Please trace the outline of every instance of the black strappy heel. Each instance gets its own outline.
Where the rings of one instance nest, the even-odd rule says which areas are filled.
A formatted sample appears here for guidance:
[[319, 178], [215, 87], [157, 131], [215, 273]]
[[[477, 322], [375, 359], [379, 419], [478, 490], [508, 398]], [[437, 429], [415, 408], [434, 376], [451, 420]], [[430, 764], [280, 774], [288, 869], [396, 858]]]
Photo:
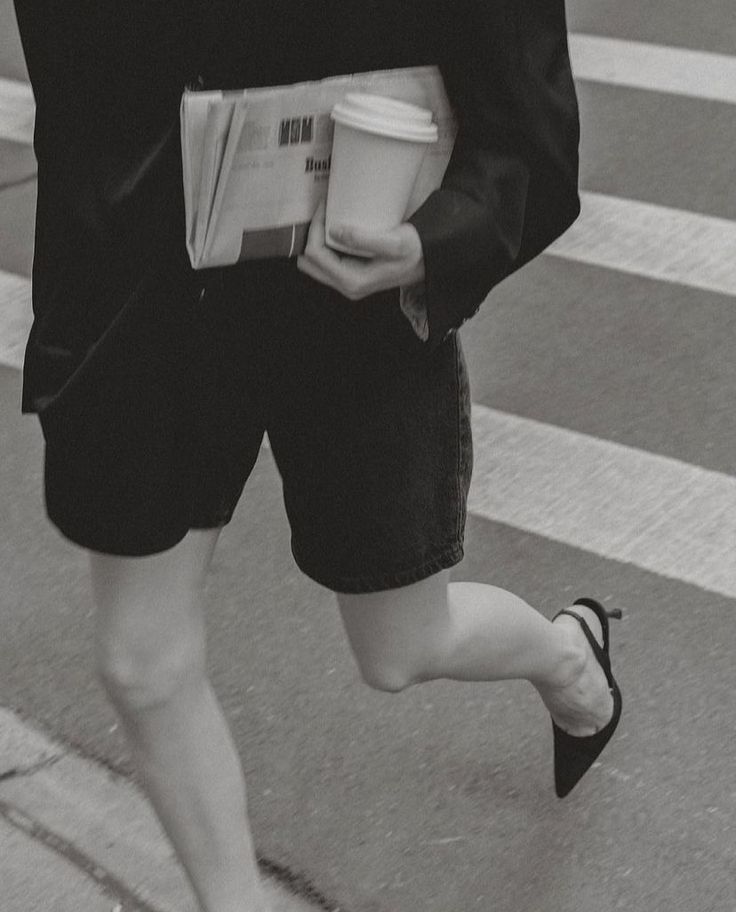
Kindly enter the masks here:
[[622, 708], [622, 696], [611, 670], [609, 651], [609, 617], [620, 618], [622, 614], [620, 609], [607, 610], [593, 599], [581, 598], [573, 603], [587, 607], [594, 611], [601, 623], [603, 634], [603, 647], [600, 646], [584, 619], [575, 612], [568, 609], [560, 610], [553, 620], [562, 615], [572, 616], [578, 621], [594, 653], [606, 676], [614, 701], [613, 715], [604, 728], [592, 735], [576, 737], [565, 732], [553, 721], [555, 786], [558, 798], [565, 797], [574, 787], [593, 764], [613, 735], [621, 716]]

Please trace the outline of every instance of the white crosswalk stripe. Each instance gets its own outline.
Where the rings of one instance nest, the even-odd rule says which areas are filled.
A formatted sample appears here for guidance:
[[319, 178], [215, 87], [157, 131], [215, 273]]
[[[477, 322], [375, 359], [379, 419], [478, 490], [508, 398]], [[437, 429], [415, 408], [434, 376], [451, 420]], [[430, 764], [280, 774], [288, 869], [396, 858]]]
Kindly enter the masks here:
[[568, 231], [547, 249], [548, 254], [649, 278], [729, 295], [736, 295], [736, 222], [724, 219], [652, 204], [587, 192], [581, 194], [582, 209], [580, 217]]
[[666, 47], [642, 42], [634, 42], [583, 34], [571, 34], [568, 40], [575, 78], [579, 79], [728, 103], [736, 103], [736, 57], [681, 48]]
[[0, 270], [0, 364], [17, 368], [22, 366], [25, 346], [32, 321], [31, 296], [31, 284], [29, 280]]
[[0, 78], [0, 139], [27, 144], [32, 143], [35, 113], [35, 107], [33, 95], [30, 85], [19, 81]]
[[736, 478], [666, 457], [473, 404], [473, 435], [476, 452], [469, 508], [475, 515], [496, 521], [612, 559], [630, 564], [736, 598]]

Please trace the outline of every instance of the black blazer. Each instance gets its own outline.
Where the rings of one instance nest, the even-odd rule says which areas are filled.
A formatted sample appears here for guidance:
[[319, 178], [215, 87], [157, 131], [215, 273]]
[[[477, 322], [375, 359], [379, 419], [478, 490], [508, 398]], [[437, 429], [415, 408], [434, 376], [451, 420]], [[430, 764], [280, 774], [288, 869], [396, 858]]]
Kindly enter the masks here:
[[[439, 65], [461, 128], [443, 184], [410, 220], [420, 233], [425, 259], [425, 296], [432, 347], [474, 313], [495, 285], [539, 253], [571, 225], [578, 214], [578, 111], [568, 52], [564, 0], [325, 0], [295, 6], [288, 0], [274, 0], [262, 11], [243, 3], [232, 6], [226, 34], [217, 42], [205, 82], [232, 86], [277, 84], [330, 75], [428, 63]], [[254, 46], [266, 49], [264, 54], [253, 53]]]
[[578, 177], [579, 121], [577, 103], [568, 55], [564, 0], [467, 0], [454, 7], [468, 11], [449, 33], [440, 62], [448, 92], [461, 124], [456, 145], [442, 185], [411, 219], [421, 237], [425, 258], [430, 344], [474, 314], [493, 287], [538, 254], [567, 229], [579, 214]]
[[15, 0], [22, 41], [37, 103], [35, 147], [40, 169], [34, 269], [34, 324], [26, 359], [23, 409], [38, 411], [124, 304], [147, 264], [176, 263], [176, 271], [186, 267], [178, 114], [181, 90], [198, 78], [206, 86], [226, 88], [281, 84], [351, 72], [423, 64], [439, 64], [460, 125], [457, 142], [442, 185], [411, 218], [423, 244], [426, 271], [425, 294], [432, 348], [475, 312], [495, 285], [549, 246], [578, 216], [578, 112], [568, 53], [564, 0], [181, 0], [176, 5], [158, 0]]

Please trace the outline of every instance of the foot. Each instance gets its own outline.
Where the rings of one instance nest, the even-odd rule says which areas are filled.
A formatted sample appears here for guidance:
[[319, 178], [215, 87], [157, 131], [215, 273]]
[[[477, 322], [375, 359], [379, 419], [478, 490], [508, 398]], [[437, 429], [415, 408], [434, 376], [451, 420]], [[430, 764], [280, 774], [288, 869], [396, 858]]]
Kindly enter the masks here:
[[[553, 623], [564, 634], [571, 658], [566, 662], [561, 663], [556, 679], [539, 691], [555, 723], [565, 732], [576, 737], [591, 736], [603, 728], [612, 718], [614, 706], [613, 698], [605, 675], [578, 621], [568, 615], [561, 615]], [[601, 624], [595, 612], [583, 605], [576, 605], [570, 608], [586, 622], [597, 642], [603, 646], [603, 633]]]

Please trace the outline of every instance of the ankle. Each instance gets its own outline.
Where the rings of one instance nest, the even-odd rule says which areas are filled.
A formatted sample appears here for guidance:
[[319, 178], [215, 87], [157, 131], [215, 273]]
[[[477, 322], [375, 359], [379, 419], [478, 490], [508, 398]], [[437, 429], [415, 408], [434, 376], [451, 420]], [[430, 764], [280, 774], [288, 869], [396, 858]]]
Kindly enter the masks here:
[[565, 624], [553, 625], [553, 632], [558, 638], [558, 647], [554, 664], [549, 668], [544, 676], [532, 681], [535, 687], [540, 691], [558, 691], [566, 688], [575, 683], [581, 676], [586, 666], [588, 656], [585, 644], [575, 630]]

